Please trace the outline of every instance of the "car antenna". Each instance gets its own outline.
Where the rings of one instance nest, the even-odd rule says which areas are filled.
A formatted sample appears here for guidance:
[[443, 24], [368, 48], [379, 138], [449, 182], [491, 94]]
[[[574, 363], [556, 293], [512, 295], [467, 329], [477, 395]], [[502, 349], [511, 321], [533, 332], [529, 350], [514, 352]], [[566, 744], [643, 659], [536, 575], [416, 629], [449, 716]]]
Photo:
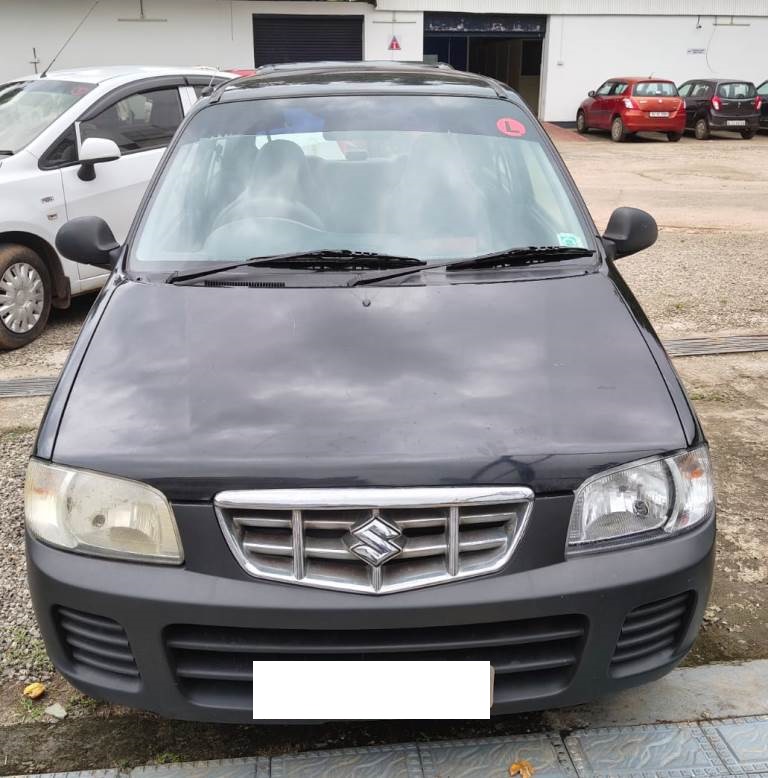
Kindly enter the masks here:
[[48, 71], [53, 65], [69, 43], [85, 22], [99, 3], [101, 0], [95, 0], [90, 8], [70, 35], [50, 62], [44, 69], [38, 78], [46, 78]]

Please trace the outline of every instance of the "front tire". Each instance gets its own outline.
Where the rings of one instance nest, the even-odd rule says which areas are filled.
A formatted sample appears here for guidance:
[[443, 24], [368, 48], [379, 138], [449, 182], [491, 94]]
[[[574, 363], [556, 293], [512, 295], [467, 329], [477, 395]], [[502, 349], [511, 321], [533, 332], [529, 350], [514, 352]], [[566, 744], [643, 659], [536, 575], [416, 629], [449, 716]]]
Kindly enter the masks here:
[[579, 111], [577, 114], [576, 123], [576, 127], [577, 133], [582, 134], [588, 134], [589, 128], [587, 124], [585, 115], [583, 111]]
[[667, 138], [669, 142], [679, 142], [682, 137], [682, 133], [672, 132], [667, 132]]
[[621, 117], [617, 116], [613, 120], [611, 126], [611, 137], [614, 142], [624, 142], [628, 136]]
[[701, 140], [708, 140], [710, 137], [710, 130], [708, 122], [705, 118], [701, 118], [696, 121], [694, 128], [694, 132], [696, 139]]
[[51, 279], [47, 267], [38, 254], [24, 246], [13, 244], [0, 246], [0, 349], [14, 349], [22, 347], [36, 339], [46, 326], [51, 306]]
[[756, 130], [752, 129], [748, 129], [746, 130], [742, 130], [740, 134], [742, 138], [746, 140], [750, 140], [754, 138], [756, 134]]

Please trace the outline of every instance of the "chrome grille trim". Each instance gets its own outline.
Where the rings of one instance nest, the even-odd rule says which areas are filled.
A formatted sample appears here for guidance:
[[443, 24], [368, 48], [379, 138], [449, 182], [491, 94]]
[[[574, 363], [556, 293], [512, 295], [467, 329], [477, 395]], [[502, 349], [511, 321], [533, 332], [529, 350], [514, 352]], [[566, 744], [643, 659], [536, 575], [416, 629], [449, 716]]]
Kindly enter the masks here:
[[[320, 588], [368, 594], [382, 594], [424, 587], [495, 572], [508, 563], [525, 529], [533, 505], [534, 493], [526, 487], [434, 487], [412, 488], [267, 489], [220, 492], [214, 499], [216, 513], [228, 546], [243, 569], [253, 577]], [[405, 537], [402, 553], [378, 567], [366, 563], [345, 546], [342, 537], [361, 520], [374, 512], [399, 529]]]

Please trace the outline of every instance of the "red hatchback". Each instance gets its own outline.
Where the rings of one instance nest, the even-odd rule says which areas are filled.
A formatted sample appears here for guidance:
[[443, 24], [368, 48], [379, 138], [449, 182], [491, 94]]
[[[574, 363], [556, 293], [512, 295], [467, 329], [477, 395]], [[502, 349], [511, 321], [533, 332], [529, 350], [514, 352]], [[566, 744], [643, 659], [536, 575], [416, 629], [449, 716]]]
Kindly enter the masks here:
[[612, 139], [617, 142], [624, 141], [630, 135], [637, 132], [664, 132], [670, 141], [679, 141], [684, 131], [686, 118], [685, 102], [678, 94], [675, 84], [671, 81], [636, 77], [610, 78], [598, 90], [589, 92], [587, 98], [581, 103], [577, 115], [577, 132], [584, 133], [591, 129], [610, 130]]

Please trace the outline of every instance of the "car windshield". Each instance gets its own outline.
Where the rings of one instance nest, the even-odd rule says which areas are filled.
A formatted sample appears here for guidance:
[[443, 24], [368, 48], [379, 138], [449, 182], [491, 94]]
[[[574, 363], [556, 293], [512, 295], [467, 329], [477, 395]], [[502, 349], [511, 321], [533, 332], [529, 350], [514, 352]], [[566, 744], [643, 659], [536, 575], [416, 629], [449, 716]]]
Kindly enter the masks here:
[[756, 97], [756, 90], [754, 84], [747, 82], [730, 82], [728, 83], [721, 83], [718, 88], [718, 95], [723, 98], [730, 99], [747, 99]]
[[194, 263], [233, 263], [257, 256], [327, 250], [361, 251], [431, 260], [470, 257], [514, 247], [543, 246], [588, 247], [585, 227], [535, 122], [508, 100], [451, 96], [348, 96], [247, 100], [205, 107], [191, 119], [178, 141], [141, 222], [129, 260], [129, 267], [164, 271], [194, 267]]
[[23, 148], [33, 140], [47, 127], [80, 99], [94, 88], [94, 84], [42, 79], [13, 83], [0, 86], [0, 149], [17, 152]]
[[647, 97], [673, 97], [678, 95], [676, 87], [673, 83], [661, 81], [646, 81], [635, 84], [633, 92], [633, 95]]

